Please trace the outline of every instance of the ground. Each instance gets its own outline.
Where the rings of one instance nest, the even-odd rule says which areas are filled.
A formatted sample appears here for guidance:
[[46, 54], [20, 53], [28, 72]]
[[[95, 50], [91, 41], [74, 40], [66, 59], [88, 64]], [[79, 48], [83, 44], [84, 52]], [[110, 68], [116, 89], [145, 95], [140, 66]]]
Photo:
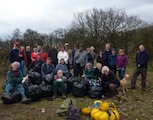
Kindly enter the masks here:
[[[117, 96], [113, 98], [106, 99], [102, 99], [102, 100], [106, 100], [110, 102], [114, 102], [118, 109], [121, 117], [121, 120], [153, 120], [153, 80], [153, 70], [149, 69], [148, 73], [147, 84], [147, 91], [145, 92], [140, 90], [140, 76], [138, 79], [137, 85], [137, 89], [135, 90], [131, 90], [124, 94], [120, 93]], [[1, 100], [0, 102], [0, 120], [61, 120], [65, 119], [61, 117], [56, 114], [56, 111], [62, 103], [64, 99], [58, 98], [56, 100], [52, 101], [47, 101], [46, 99], [42, 99], [41, 101], [31, 103], [30, 105], [24, 105], [19, 103], [8, 105], [3, 105]], [[78, 108], [86, 107], [91, 105], [95, 99], [91, 99], [86, 96], [82, 99], [78, 98], [75, 98], [76, 99]], [[81, 120], [88, 120], [92, 119], [89, 116], [83, 115], [81, 113]], [[133, 74], [134, 68], [130, 66], [128, 66], [127, 71], [127, 73]], [[0, 78], [0, 84], [1, 86], [4, 82], [5, 78], [2, 75]], [[0, 95], [2, 95], [2, 87], [0, 87]], [[68, 96], [70, 98], [74, 98], [70, 93]], [[42, 112], [42, 109], [45, 109], [45, 112]]]

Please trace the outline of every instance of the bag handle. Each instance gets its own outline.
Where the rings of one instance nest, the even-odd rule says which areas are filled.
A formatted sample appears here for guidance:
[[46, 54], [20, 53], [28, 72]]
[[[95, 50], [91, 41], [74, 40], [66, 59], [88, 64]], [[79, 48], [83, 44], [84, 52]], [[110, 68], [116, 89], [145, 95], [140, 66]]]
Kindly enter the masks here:
[[117, 110], [117, 109], [114, 103], [111, 102], [107, 103], [111, 106], [113, 106], [109, 108], [112, 109]]

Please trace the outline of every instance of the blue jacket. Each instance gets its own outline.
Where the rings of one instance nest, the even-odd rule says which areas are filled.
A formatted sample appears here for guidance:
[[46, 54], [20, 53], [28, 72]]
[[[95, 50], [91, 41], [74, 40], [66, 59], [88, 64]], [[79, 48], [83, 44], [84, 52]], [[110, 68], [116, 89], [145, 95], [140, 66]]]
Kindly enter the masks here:
[[56, 71], [56, 74], [58, 70], [62, 70], [64, 74], [65, 73], [69, 73], [69, 71], [66, 64], [61, 65], [63, 64], [58, 64], [56, 67], [55, 73]]
[[7, 73], [7, 83], [20, 84], [22, 83], [23, 75], [22, 77], [22, 72], [18, 69], [16, 72], [16, 74], [14, 73], [15, 71], [14, 72], [11, 68]]
[[94, 65], [94, 58], [92, 54], [91, 53], [87, 53], [86, 56], [86, 63], [92, 63], [90, 64]]
[[146, 68], [147, 70], [148, 64], [149, 54], [148, 53], [144, 51], [145, 52], [138, 52], [136, 56], [136, 64], [138, 68]]
[[41, 74], [43, 79], [45, 76], [45, 75], [50, 74], [55, 72], [55, 68], [54, 64], [52, 64], [48, 66], [47, 65], [46, 63], [43, 63], [41, 67]]
[[20, 51], [16, 49], [12, 49], [9, 53], [9, 62], [12, 63], [16, 61], [19, 62], [21, 61], [19, 57], [18, 58], [19, 52]]
[[110, 67], [115, 67], [116, 65], [116, 61], [117, 55], [116, 54], [114, 55], [111, 54], [110, 56], [109, 54], [108, 61]]

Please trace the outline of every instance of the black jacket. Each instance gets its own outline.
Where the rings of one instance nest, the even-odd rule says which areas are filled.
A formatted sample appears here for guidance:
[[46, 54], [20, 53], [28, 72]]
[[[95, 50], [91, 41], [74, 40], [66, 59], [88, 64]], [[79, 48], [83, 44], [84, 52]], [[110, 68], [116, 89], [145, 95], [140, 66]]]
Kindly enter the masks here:
[[138, 52], [136, 56], [136, 64], [138, 68], [146, 68], [147, 70], [148, 65], [148, 61], [149, 57], [148, 53], [144, 51], [145, 52]]
[[120, 86], [120, 83], [117, 79], [115, 75], [111, 70], [108, 75], [109, 76], [107, 76], [103, 74], [102, 75], [102, 79], [101, 77], [102, 81], [102, 85], [104, 88], [108, 88], [110, 83], [112, 83], [116, 84]]
[[57, 63], [58, 59], [57, 58], [58, 51], [55, 49], [49, 49], [48, 53], [48, 57], [49, 57], [53, 60], [51, 61]]
[[102, 74], [101, 70], [100, 70], [97, 68], [95, 68], [94, 72], [94, 76], [98, 78], [101, 78]]

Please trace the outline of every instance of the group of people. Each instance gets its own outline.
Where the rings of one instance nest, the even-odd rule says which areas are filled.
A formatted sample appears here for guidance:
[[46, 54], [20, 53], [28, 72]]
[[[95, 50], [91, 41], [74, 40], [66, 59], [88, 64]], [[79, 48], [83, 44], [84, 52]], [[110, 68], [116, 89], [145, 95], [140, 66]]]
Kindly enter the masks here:
[[[94, 77], [101, 82], [104, 91], [103, 91], [106, 96], [110, 96], [116, 93], [117, 89], [120, 85], [120, 83], [116, 76], [116, 72], [118, 71], [119, 79], [123, 79], [125, 74], [128, 63], [128, 58], [125, 53], [123, 49], [119, 49], [118, 54], [114, 48], [111, 48], [111, 46], [108, 42], [105, 46], [105, 50], [100, 50], [98, 55], [96, 55], [94, 46], [89, 47], [85, 50], [83, 44], [78, 45], [74, 45], [73, 50], [72, 50], [67, 42], [64, 46], [58, 46], [54, 44], [52, 45], [47, 54], [41, 46], [34, 47], [32, 53], [30, 50], [30, 46], [24, 47], [25, 46], [20, 46], [18, 42], [14, 42], [14, 47], [9, 53], [9, 60], [11, 67], [7, 74], [7, 78], [6, 83], [7, 83], [4, 90], [4, 94], [1, 99], [4, 100], [10, 100], [10, 92], [15, 86], [22, 96], [22, 103], [26, 103], [31, 100], [26, 97], [24, 88], [22, 82], [23, 76], [27, 75], [30, 72], [37, 72], [41, 74], [43, 81], [46, 75], [53, 74], [54, 76], [54, 80], [53, 84], [54, 92], [53, 99], [57, 98], [57, 93], [60, 86], [62, 94], [62, 98], [66, 98], [65, 92], [66, 86], [65, 88], [65, 83], [69, 77], [73, 76], [76, 77]], [[139, 45], [139, 51], [136, 57], [136, 71], [135, 71], [132, 79], [131, 86], [133, 89], [135, 88], [136, 80], [139, 74], [143, 75], [142, 76], [142, 89], [145, 90], [146, 88], [146, 75], [148, 63], [148, 59], [149, 57], [147, 51], [146, 53], [144, 45]]]

